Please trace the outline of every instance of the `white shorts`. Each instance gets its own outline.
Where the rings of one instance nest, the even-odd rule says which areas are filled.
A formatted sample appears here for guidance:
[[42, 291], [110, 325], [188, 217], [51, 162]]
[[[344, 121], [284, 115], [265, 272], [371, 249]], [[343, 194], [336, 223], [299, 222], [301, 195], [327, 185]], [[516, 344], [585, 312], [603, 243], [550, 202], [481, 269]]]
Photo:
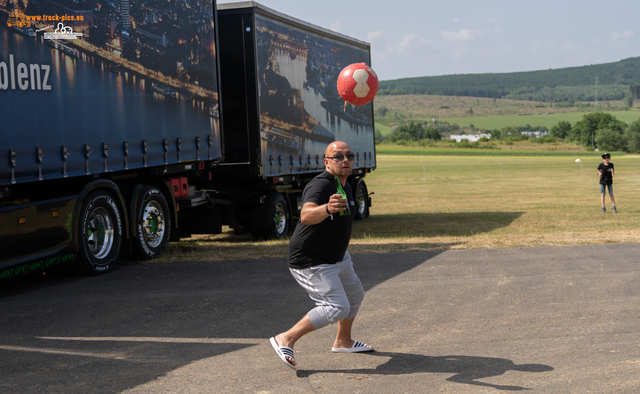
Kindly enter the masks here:
[[353, 268], [353, 264], [350, 255], [346, 252], [342, 261], [335, 264], [324, 264], [303, 269], [289, 268], [296, 281], [308, 292], [311, 299], [315, 301], [316, 305], [308, 314], [314, 328], [319, 329], [327, 325], [346, 319], [354, 318], [357, 314], [364, 297], [364, 289]]

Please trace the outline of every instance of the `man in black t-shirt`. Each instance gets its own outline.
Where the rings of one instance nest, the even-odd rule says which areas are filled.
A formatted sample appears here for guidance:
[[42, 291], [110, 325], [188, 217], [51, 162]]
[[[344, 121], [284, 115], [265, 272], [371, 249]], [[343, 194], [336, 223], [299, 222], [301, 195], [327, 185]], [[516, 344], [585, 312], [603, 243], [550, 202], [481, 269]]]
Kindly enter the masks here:
[[599, 175], [601, 191], [601, 207], [602, 213], [606, 213], [605, 201], [606, 187], [608, 189], [612, 204], [612, 212], [617, 213], [613, 191], [612, 185], [614, 173], [614, 165], [610, 161], [610, 154], [605, 152], [602, 156], [603, 162], [599, 164], [597, 168]]
[[[354, 320], [364, 297], [364, 289], [353, 268], [353, 264], [347, 249], [351, 234], [352, 222], [355, 215], [355, 204], [352, 197], [352, 192], [347, 180], [353, 168], [353, 154], [346, 143], [337, 141], [327, 147], [324, 160], [325, 172], [317, 176], [305, 187], [302, 197], [302, 208], [299, 222], [290, 241], [288, 263], [293, 276], [315, 302], [316, 306], [295, 325], [287, 331], [269, 339], [281, 360], [291, 368], [297, 369], [292, 350], [295, 342], [305, 334], [333, 323], [338, 323], [338, 332], [332, 348], [333, 353], [349, 353], [373, 351], [372, 347], [351, 338], [351, 331]], [[340, 194], [336, 182], [336, 177], [344, 191], [346, 199]]]

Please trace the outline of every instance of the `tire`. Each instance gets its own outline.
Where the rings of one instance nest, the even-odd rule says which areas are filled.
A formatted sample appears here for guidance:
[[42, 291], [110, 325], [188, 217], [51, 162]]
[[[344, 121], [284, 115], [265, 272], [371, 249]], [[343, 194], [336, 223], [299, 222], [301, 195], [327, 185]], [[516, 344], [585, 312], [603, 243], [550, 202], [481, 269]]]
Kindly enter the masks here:
[[167, 249], [171, 230], [171, 216], [166, 199], [162, 193], [158, 188], [151, 186], [144, 186], [141, 190], [136, 204], [135, 235], [132, 239], [132, 244], [135, 255], [140, 258], [145, 259], [150, 259], [158, 257], [165, 253]]
[[123, 225], [122, 212], [116, 201], [109, 192], [98, 190], [88, 195], [80, 211], [79, 244], [79, 257], [77, 267], [84, 273], [95, 275], [106, 273], [112, 270], [115, 265], [120, 254], [123, 240]]
[[251, 232], [254, 238], [259, 239], [283, 239], [287, 237], [289, 233], [290, 223], [290, 214], [288, 204], [286, 199], [281, 193], [272, 193], [267, 198], [264, 204], [257, 207], [252, 211], [252, 217]]
[[367, 189], [365, 181], [363, 179], [354, 180], [352, 184], [353, 198], [356, 205], [356, 209], [355, 220], [362, 220], [369, 216], [369, 198]]

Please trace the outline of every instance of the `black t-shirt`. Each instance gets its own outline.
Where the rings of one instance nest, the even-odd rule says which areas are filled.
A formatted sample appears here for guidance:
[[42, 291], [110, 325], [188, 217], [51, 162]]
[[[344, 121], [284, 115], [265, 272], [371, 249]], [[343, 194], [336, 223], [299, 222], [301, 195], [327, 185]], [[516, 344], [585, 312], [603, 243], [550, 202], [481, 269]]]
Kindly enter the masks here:
[[601, 162], [597, 168], [599, 172], [600, 171], [602, 175], [600, 178], [600, 182], [598, 183], [608, 185], [612, 184], [612, 172], [614, 168], [613, 162], [612, 164], [610, 161], [608, 166]]
[[[334, 264], [341, 261], [347, 249], [350, 239], [353, 219], [355, 215], [355, 206], [352, 195], [352, 190], [348, 182], [343, 187], [347, 197], [351, 214], [342, 216], [338, 213], [333, 213], [333, 221], [330, 216], [320, 223], [313, 225], [305, 225], [299, 221], [289, 244], [289, 252], [288, 263], [291, 268], [306, 268], [322, 264]], [[323, 205], [329, 202], [330, 196], [337, 192], [333, 175], [325, 171], [309, 182], [303, 191], [302, 200], [302, 205], [308, 202]]]

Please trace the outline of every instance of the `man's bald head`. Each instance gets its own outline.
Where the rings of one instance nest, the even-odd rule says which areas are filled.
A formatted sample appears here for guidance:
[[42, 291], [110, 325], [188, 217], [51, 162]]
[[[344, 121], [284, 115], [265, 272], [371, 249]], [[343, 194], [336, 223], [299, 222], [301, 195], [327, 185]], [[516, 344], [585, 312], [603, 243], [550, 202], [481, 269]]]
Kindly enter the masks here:
[[[335, 141], [326, 148], [324, 161], [325, 169], [334, 176], [340, 177], [343, 183], [350, 174], [353, 168], [353, 158], [348, 158], [352, 153], [349, 147], [345, 142], [339, 141]], [[341, 156], [341, 160], [336, 158]]]
[[328, 145], [325, 151], [325, 157], [333, 157], [335, 153], [335, 152], [340, 151], [350, 151], [350, 150], [348, 146], [345, 142], [340, 141], [336, 141]]

